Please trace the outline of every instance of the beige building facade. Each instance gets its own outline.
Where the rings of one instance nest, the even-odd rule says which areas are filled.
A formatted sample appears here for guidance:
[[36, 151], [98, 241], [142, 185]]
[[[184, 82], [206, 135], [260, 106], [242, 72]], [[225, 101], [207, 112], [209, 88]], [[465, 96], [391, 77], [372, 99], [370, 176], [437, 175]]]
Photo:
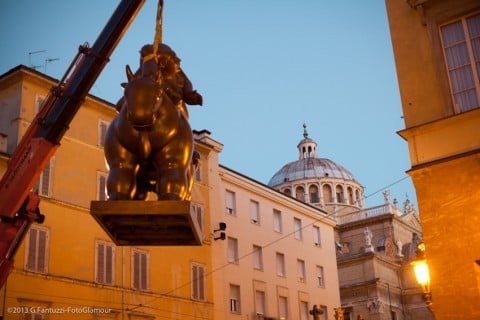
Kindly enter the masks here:
[[437, 319], [480, 319], [480, 311], [477, 304], [480, 299], [480, 232], [478, 225], [480, 218], [480, 154], [480, 40], [480, 3], [476, 0], [387, 0], [386, 4], [406, 128], [398, 133], [408, 142], [411, 165], [409, 172], [415, 186], [421, 217], [427, 260], [431, 277], [432, 309]]
[[323, 312], [319, 319], [333, 319], [334, 309], [340, 307], [340, 303], [334, 244], [334, 220], [328, 217], [325, 212], [283, 194], [226, 167], [220, 167], [219, 176], [222, 192], [216, 217], [227, 225], [226, 240], [213, 247], [213, 270], [221, 269], [213, 275], [215, 298], [222, 313], [217, 314], [217, 319], [311, 319], [309, 313], [316, 304]]

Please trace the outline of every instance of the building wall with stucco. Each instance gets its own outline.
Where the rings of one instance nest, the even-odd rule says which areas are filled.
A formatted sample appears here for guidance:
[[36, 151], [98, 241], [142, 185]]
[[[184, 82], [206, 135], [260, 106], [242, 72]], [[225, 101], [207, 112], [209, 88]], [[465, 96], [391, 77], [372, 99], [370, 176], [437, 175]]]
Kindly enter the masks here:
[[[319, 319], [333, 319], [334, 309], [340, 307], [340, 300], [338, 288], [338, 277], [335, 258], [334, 231], [335, 221], [324, 211], [299, 201], [221, 165], [219, 175], [221, 191], [219, 200], [220, 206], [214, 214], [217, 219], [227, 224], [225, 241], [217, 241], [213, 246], [213, 268], [220, 271], [213, 273], [216, 307], [218, 319], [308, 319], [310, 310], [317, 304], [324, 312]], [[232, 310], [231, 300], [239, 300], [239, 309]], [[232, 286], [239, 287], [240, 297], [235, 296], [231, 291]], [[258, 204], [258, 214], [252, 212], [252, 202]], [[234, 196], [233, 205], [227, 198], [227, 193]], [[282, 255], [282, 261], [278, 262], [278, 254]], [[299, 270], [299, 263], [303, 266], [303, 270]], [[275, 212], [280, 218], [276, 221]], [[256, 256], [261, 249], [260, 257]]]
[[480, 319], [480, 311], [477, 306], [480, 299], [480, 232], [478, 226], [480, 219], [480, 191], [478, 187], [480, 179], [480, 90], [478, 61], [479, 57], [478, 31], [480, 27], [480, 3], [474, 0], [410, 0], [406, 1], [386, 0], [386, 4], [406, 128], [398, 133], [408, 142], [411, 164], [410, 174], [416, 190], [426, 249], [426, 255], [431, 277], [432, 309], [437, 319]]
[[[91, 216], [89, 210], [91, 200], [99, 199], [104, 193], [102, 178], [108, 172], [105, 164], [101, 137], [103, 124], [108, 124], [116, 114], [112, 104], [93, 96], [87, 96], [50, 163], [48, 171], [43, 170], [38, 187], [41, 195], [40, 209], [46, 218], [44, 224], [33, 224], [16, 254], [14, 268], [0, 294], [1, 307], [0, 314], [5, 319], [145, 319], [166, 318], [213, 319], [213, 285], [210, 277], [195, 278], [191, 271], [193, 267], [206, 273], [211, 270], [211, 248], [209, 224], [210, 192], [208, 176], [212, 147], [203, 144], [199, 146], [201, 170], [196, 178], [202, 182], [195, 184], [192, 203], [201, 208], [202, 246], [192, 247], [162, 247], [116, 246]], [[5, 172], [9, 158], [19, 140], [31, 122], [41, 101], [55, 83], [53, 79], [24, 66], [18, 66], [0, 77], [0, 130], [8, 141], [7, 151], [0, 154], [0, 173]]]

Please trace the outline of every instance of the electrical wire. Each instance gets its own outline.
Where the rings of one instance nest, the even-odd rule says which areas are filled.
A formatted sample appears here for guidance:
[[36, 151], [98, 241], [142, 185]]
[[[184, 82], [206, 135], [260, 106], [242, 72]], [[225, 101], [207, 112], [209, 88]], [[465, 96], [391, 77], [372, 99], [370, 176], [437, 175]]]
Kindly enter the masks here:
[[[303, 226], [299, 229], [297, 229], [278, 238], [260, 247], [263, 249], [271, 246], [293, 235], [299, 231], [309, 227], [328, 218], [341, 212], [347, 208], [343, 206], [340, 210], [324, 215], [310, 223]], [[406, 174], [405, 176], [365, 196], [364, 199], [367, 199], [375, 195], [380, 192], [389, 188], [409, 178]], [[219, 271], [233, 264], [230, 263], [226, 263], [204, 274], [203, 277], [205, 279], [210, 276]], [[162, 294], [163, 295], [167, 295], [187, 286], [189, 286], [194, 282], [199, 280], [201, 278], [196, 278], [175, 288]], [[152, 308], [147, 306], [161, 297], [157, 297], [140, 306], [136, 306], [130, 310], [135, 310], [139, 308]], [[256, 250], [253, 250], [237, 258], [236, 261], [240, 261], [254, 254]], [[354, 203], [358, 205], [361, 201], [358, 198]]]

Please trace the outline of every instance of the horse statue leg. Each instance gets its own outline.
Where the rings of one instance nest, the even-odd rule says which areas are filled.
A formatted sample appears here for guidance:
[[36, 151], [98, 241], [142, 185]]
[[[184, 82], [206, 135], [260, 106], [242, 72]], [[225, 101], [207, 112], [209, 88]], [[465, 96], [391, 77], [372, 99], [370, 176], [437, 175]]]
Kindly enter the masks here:
[[157, 192], [159, 200], [190, 200], [191, 196], [192, 176], [193, 135], [190, 126], [186, 120], [182, 117], [180, 123], [178, 132], [168, 144], [154, 153], [153, 158], [157, 172]]
[[131, 200], [135, 196], [136, 188], [136, 174], [138, 170], [138, 166], [135, 155], [121, 145], [115, 133], [113, 122], [107, 131], [104, 148], [105, 157], [109, 167], [109, 173], [107, 179], [107, 190], [108, 200]]

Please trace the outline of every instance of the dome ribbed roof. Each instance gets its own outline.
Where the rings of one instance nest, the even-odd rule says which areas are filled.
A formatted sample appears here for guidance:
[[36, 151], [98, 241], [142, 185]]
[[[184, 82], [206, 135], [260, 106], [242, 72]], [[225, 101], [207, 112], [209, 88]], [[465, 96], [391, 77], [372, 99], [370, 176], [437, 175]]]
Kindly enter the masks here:
[[318, 158], [316, 150], [317, 144], [316, 142], [308, 137], [308, 133], [306, 129], [306, 124], [303, 124], [304, 131], [303, 135], [304, 137], [297, 146], [299, 153], [299, 160], [287, 164], [280, 169], [270, 180], [268, 184], [269, 186], [274, 187], [284, 183], [302, 179], [315, 178], [337, 178], [347, 180], [356, 181], [352, 174], [346, 169], [340, 165], [326, 158]]
[[291, 162], [282, 167], [278, 172], [273, 175], [268, 184], [269, 186], [273, 187], [281, 184], [285, 182], [309, 178], [338, 178], [348, 180], [355, 180], [354, 176], [346, 169], [340, 165], [328, 159], [322, 158], [313, 158], [306, 158]]

